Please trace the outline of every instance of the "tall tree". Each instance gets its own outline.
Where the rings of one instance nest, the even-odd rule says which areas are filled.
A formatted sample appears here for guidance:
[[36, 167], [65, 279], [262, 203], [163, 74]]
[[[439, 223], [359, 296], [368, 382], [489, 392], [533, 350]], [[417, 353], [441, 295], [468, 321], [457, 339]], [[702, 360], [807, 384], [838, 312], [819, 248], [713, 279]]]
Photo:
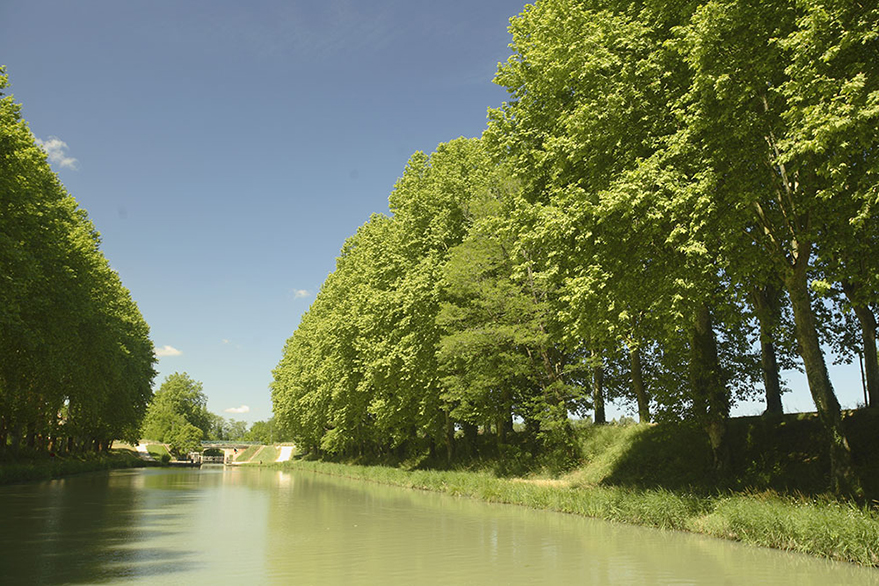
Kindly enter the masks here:
[[[853, 162], [859, 169], [865, 165], [855, 161], [866, 153], [862, 143], [854, 149], [838, 141], [839, 153], [823, 152], [814, 144], [827, 125], [813, 124], [815, 110], [833, 109], [834, 98], [827, 92], [815, 97], [814, 65], [805, 64], [825, 53], [830, 56], [849, 41], [862, 21], [839, 19], [836, 39], [820, 39], [820, 53], [803, 45], [813, 25], [824, 11], [814, 5], [783, 2], [761, 4], [733, 1], [713, 1], [701, 5], [682, 34], [680, 47], [694, 75], [688, 98], [681, 102], [685, 140], [696, 145], [717, 178], [709, 197], [727, 229], [723, 237], [732, 268], [753, 248], [741, 237], [745, 235], [764, 250], [790, 297], [798, 343], [813, 399], [829, 437], [833, 487], [840, 492], [857, 492], [857, 481], [852, 473], [850, 449], [842, 425], [839, 403], [831, 385], [821, 347], [809, 279], [815, 278], [815, 259], [825, 245], [822, 234], [847, 232], [857, 224], [858, 194], [842, 191], [833, 174]], [[860, 81], [875, 75], [862, 66], [871, 62], [869, 43], [855, 47], [848, 74]], [[855, 107], [858, 129], [875, 116]], [[863, 12], [844, 2], [834, 8], [842, 13]]]
[[[60, 436], [68, 436], [67, 447], [106, 449], [114, 438], [134, 439], [150, 395], [155, 359], [147, 325], [127, 291], [100, 251], [100, 236], [86, 214], [60, 184], [21, 116], [21, 107], [9, 96], [0, 99], [0, 275], [0, 351], [5, 357], [0, 363], [0, 450], [4, 449], [9, 435], [15, 448], [24, 437], [30, 447], [60, 447]], [[7, 78], [0, 69], [0, 91], [7, 86]]]
[[[212, 418], [206, 408], [207, 400], [202, 383], [193, 379], [186, 373], [175, 372], [167, 377], [155, 394], [148, 408], [143, 425], [142, 435], [147, 438], [162, 441], [168, 441], [177, 434], [178, 428], [194, 427], [201, 431], [201, 439], [206, 439]], [[188, 437], [188, 431], [184, 436]]]

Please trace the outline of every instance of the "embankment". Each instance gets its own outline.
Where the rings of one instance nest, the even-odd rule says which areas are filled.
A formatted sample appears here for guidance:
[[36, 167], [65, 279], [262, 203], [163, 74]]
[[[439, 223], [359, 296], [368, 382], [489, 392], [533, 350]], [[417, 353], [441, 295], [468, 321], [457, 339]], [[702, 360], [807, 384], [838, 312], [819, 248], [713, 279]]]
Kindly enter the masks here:
[[0, 485], [22, 482], [46, 480], [88, 472], [121, 468], [143, 467], [149, 465], [131, 450], [124, 449], [118, 450], [114, 449], [107, 453], [91, 453], [71, 455], [59, 455], [53, 458], [45, 454], [41, 454], [30, 457], [26, 456], [0, 461]]

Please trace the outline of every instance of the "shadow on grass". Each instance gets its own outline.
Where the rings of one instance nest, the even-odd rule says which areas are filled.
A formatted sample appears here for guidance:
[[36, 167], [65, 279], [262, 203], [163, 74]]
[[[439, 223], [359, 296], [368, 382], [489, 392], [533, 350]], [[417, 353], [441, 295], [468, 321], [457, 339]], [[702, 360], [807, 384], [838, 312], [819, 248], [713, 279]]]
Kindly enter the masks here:
[[[727, 490], [773, 490], [780, 493], [815, 495], [828, 492], [830, 464], [824, 430], [816, 414], [792, 414], [774, 418], [754, 417], [730, 419], [728, 438], [731, 456], [731, 469], [726, 475], [720, 475], [713, 469], [711, 452], [706, 434], [697, 426], [682, 424], [643, 425], [625, 435], [622, 430], [587, 430], [584, 445], [587, 451], [615, 449], [618, 453], [609, 460], [597, 481], [602, 484], [646, 488], [663, 488], [709, 494]], [[853, 452], [856, 471], [861, 477], [868, 499], [879, 499], [879, 410], [864, 409], [845, 413], [844, 424]], [[612, 446], [595, 446], [595, 442], [603, 442]], [[619, 437], [600, 438], [601, 433]]]

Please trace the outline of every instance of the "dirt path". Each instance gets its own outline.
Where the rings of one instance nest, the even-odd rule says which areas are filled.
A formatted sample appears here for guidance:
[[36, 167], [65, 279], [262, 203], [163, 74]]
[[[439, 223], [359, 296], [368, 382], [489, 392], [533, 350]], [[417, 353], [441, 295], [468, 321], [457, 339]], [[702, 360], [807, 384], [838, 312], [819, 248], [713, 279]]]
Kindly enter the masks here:
[[146, 461], [151, 461], [156, 462], [155, 458], [148, 452], [147, 448], [147, 444], [143, 443], [139, 443], [136, 447], [136, 449], [140, 458]]

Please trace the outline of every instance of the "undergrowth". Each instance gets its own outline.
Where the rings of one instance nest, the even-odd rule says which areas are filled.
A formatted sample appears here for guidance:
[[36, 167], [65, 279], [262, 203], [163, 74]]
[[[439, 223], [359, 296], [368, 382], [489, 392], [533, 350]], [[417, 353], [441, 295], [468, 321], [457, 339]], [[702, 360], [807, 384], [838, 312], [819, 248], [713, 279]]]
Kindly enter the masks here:
[[31, 457], [8, 458], [0, 462], [0, 485], [32, 481], [47, 480], [81, 473], [121, 468], [141, 467], [148, 465], [130, 450], [112, 450], [111, 452], [98, 454], [92, 453], [69, 455]]

